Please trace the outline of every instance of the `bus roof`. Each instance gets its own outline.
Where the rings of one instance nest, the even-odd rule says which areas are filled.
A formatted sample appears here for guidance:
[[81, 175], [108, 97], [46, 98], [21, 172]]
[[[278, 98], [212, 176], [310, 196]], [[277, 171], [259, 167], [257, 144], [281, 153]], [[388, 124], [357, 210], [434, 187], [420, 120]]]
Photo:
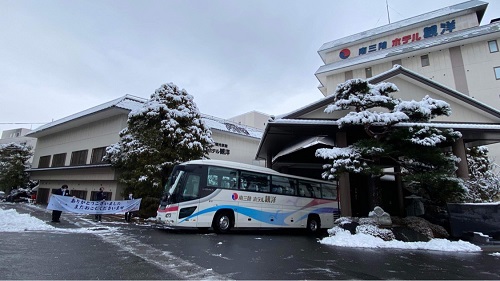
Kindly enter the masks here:
[[229, 161], [219, 160], [204, 159], [202, 160], [193, 160], [186, 162], [180, 164], [183, 165], [191, 165], [189, 164], [198, 165], [208, 165], [236, 169], [254, 172], [260, 173], [264, 173], [277, 176], [288, 177], [292, 177], [298, 179], [313, 181], [326, 182], [332, 182], [329, 181], [318, 179], [304, 177], [288, 174], [281, 173], [272, 169], [265, 167], [260, 166], [241, 163]]

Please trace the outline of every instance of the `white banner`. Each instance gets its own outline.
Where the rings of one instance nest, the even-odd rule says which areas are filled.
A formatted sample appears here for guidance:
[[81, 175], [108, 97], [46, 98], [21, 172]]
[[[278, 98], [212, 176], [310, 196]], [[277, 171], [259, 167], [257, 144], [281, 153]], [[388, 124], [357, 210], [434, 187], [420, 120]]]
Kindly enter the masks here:
[[125, 200], [115, 201], [89, 201], [73, 197], [57, 195], [53, 194], [50, 198], [47, 208], [49, 210], [57, 210], [74, 213], [85, 214], [112, 214], [130, 212], [139, 210], [142, 199]]

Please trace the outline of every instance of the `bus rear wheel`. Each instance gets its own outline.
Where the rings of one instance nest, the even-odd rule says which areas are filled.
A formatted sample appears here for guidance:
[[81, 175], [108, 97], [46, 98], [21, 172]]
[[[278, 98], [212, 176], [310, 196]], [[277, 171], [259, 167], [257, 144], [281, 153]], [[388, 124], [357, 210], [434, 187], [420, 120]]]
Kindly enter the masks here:
[[307, 231], [312, 234], [316, 234], [320, 232], [320, 228], [321, 226], [319, 217], [315, 215], [310, 215], [307, 222]]
[[221, 234], [229, 232], [232, 226], [232, 219], [229, 213], [227, 212], [220, 212], [215, 215], [212, 226], [213, 226], [215, 232]]

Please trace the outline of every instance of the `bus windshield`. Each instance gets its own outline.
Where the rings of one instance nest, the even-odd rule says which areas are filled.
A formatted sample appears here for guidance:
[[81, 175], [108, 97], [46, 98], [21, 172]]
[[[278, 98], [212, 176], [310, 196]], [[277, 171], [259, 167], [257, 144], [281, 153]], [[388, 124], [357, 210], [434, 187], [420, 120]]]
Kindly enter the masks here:
[[175, 190], [177, 187], [180, 180], [185, 172], [180, 170], [176, 170], [172, 175], [166, 185], [164, 189], [165, 193], [167, 193], [170, 197], [173, 193], [174, 195]]
[[184, 172], [182, 168], [179, 168], [179, 166], [176, 166], [170, 175], [168, 180], [165, 186], [164, 185], [164, 190], [160, 205], [163, 206], [167, 205], [171, 203], [172, 203], [173, 195], [178, 185], [180, 180], [185, 172]]

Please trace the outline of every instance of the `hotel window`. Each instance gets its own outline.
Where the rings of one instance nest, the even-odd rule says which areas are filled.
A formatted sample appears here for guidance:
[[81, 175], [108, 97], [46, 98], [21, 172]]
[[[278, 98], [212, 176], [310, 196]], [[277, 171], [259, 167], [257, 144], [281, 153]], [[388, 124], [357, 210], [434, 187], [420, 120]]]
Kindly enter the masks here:
[[106, 162], [102, 160], [106, 152], [106, 147], [101, 147], [99, 148], [95, 148], [92, 150], [91, 163], [92, 164], [96, 164], [102, 163]]
[[39, 162], [38, 168], [48, 168], [50, 165], [51, 155], [46, 155], [48, 156], [41, 156]]
[[368, 78], [372, 77], [372, 71], [371, 67], [367, 67], [369, 68], [365, 68], [365, 72], [366, 78]]
[[491, 40], [493, 41], [488, 41], [488, 44], [490, 53], [494, 53], [499, 51], [497, 41], [495, 40]]
[[425, 55], [421, 56], [421, 63], [422, 67], [429, 66], [430, 64], [429, 56], [428, 55]]
[[51, 167], [61, 167], [65, 166], [65, 163], [66, 153], [62, 153], [60, 154], [55, 154], [53, 157], [52, 163]]
[[72, 154], [70, 162], [70, 166], [83, 165], [87, 164], [86, 163], [87, 156], [88, 150], [82, 150], [78, 151], [73, 151]]
[[500, 80], [500, 67], [495, 67], [494, 70], [496, 80]]

